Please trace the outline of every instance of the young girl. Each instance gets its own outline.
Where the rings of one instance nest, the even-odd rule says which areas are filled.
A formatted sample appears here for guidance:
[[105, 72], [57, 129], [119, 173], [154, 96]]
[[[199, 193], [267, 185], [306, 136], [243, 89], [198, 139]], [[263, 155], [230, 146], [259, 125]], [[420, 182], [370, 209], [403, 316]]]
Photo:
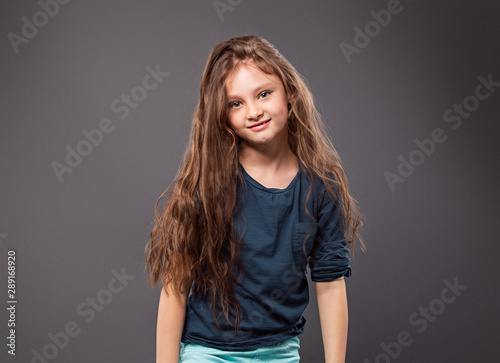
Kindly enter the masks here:
[[[314, 105], [312, 96], [302, 77], [272, 44], [257, 36], [232, 37], [214, 47], [210, 55], [202, 77], [199, 101], [194, 114], [189, 144], [170, 191], [171, 184], [155, 204], [156, 223], [146, 247], [146, 260], [152, 286], [162, 283], [157, 322], [157, 362], [299, 362], [299, 336], [304, 330], [306, 321], [302, 314], [309, 301], [307, 265], [316, 287], [326, 363], [345, 362], [348, 320], [346, 292], [344, 278], [351, 275], [349, 252], [357, 239], [364, 248], [360, 233], [362, 227], [361, 214], [349, 192], [340, 157], [326, 135], [325, 128]], [[158, 202], [169, 193], [169, 198], [160, 216]]]

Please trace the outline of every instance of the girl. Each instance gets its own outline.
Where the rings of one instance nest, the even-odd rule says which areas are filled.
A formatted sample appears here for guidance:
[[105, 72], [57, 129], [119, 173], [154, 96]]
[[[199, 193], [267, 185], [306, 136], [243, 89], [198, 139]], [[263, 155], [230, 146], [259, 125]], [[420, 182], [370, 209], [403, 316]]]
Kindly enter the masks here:
[[[299, 362], [299, 336], [304, 330], [306, 321], [302, 314], [308, 303], [307, 265], [316, 287], [326, 363], [345, 362], [348, 318], [344, 277], [351, 276], [349, 252], [357, 239], [364, 248], [360, 235], [362, 220], [355, 200], [350, 196], [340, 157], [329, 140], [308, 88], [296, 69], [266, 40], [257, 36], [232, 37], [211, 50], [201, 81], [199, 101], [194, 114], [189, 144], [174, 181], [157, 201], [155, 207], [156, 223], [146, 247], [146, 263], [152, 286], [162, 283], [157, 322], [157, 362]], [[168, 193], [169, 198], [160, 216], [158, 202]]]

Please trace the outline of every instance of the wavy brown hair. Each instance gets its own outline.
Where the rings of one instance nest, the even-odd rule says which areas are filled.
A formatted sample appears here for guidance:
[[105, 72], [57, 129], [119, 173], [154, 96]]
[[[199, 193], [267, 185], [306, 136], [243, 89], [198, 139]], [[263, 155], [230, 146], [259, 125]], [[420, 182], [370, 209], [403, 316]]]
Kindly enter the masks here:
[[[194, 115], [188, 144], [175, 178], [155, 204], [155, 224], [146, 247], [146, 267], [149, 271], [150, 283], [153, 287], [161, 281], [164, 287], [172, 284], [174, 293], [179, 297], [185, 286], [193, 287], [193, 294], [209, 295], [216, 324], [219, 328], [216, 306], [229, 322], [230, 306], [234, 311], [234, 328], [238, 329], [241, 307], [235, 296], [235, 279], [241, 277], [242, 269], [238, 258], [240, 238], [233, 228], [233, 218], [239, 211], [237, 195], [238, 185], [242, 185], [243, 178], [239, 169], [239, 138], [229, 126], [225, 83], [228, 76], [243, 61], [252, 60], [264, 73], [277, 75], [283, 84], [287, 94], [291, 97], [288, 123], [288, 139], [290, 147], [313, 181], [306, 199], [310, 197], [315, 178], [322, 179], [327, 191], [338, 203], [341, 223], [348, 247], [353, 250], [356, 239], [365, 250], [360, 233], [363, 224], [362, 217], [355, 200], [348, 191], [348, 184], [339, 155], [327, 136], [325, 126], [314, 104], [312, 95], [305, 81], [284, 56], [271, 44], [261, 37], [249, 35], [231, 38], [215, 46], [211, 51], [202, 76], [199, 99]], [[169, 196], [161, 214], [157, 211], [159, 200]], [[315, 220], [306, 207], [308, 215]]]

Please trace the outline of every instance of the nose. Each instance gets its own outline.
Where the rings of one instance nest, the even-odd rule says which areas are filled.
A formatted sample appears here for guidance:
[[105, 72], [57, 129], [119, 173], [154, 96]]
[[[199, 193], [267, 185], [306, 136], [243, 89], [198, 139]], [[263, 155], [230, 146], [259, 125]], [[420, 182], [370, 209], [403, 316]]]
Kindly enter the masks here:
[[258, 120], [262, 117], [263, 113], [262, 110], [256, 102], [249, 102], [251, 103], [247, 103], [247, 119], [252, 120]]

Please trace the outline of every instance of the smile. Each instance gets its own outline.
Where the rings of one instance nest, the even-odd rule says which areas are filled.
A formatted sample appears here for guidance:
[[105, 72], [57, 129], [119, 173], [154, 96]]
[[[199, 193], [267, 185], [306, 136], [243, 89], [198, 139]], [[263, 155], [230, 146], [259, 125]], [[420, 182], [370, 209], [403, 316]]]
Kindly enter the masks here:
[[254, 131], [258, 131], [263, 129], [266, 128], [270, 121], [271, 120], [267, 120], [267, 121], [262, 122], [254, 126], [250, 127], [250, 129]]

